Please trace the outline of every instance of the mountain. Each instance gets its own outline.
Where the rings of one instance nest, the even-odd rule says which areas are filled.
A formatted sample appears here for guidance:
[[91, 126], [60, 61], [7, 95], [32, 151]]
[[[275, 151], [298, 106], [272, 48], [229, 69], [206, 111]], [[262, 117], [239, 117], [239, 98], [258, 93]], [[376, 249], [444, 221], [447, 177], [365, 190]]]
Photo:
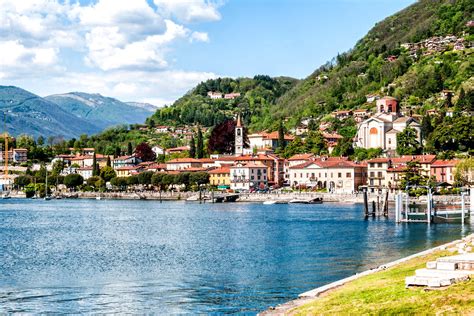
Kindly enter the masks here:
[[[367, 94], [390, 94], [400, 100], [403, 106], [414, 102], [420, 105], [432, 106], [437, 104], [436, 96], [444, 89], [459, 90], [472, 76], [472, 56], [473, 28], [469, 21], [474, 20], [474, 2], [470, 0], [421, 0], [376, 24], [350, 51], [339, 55], [303, 80], [279, 100], [272, 112], [274, 118], [292, 116], [291, 124], [298, 124], [302, 117], [311, 116], [315, 117], [327, 114], [336, 109], [352, 109], [369, 105], [365, 104]], [[448, 35], [460, 39], [467, 49], [453, 50], [458, 42], [447, 38]], [[419, 45], [419, 51], [407, 49], [405, 43], [419, 43], [423, 41], [428, 45]], [[445, 40], [447, 44], [439, 44]]]
[[102, 130], [98, 126], [84, 119], [82, 119], [70, 113], [55, 103], [47, 100], [20, 88], [12, 86], [0, 86], [0, 109], [2, 113], [6, 113], [6, 127], [9, 133], [16, 136], [24, 133], [36, 136], [62, 136], [66, 138], [75, 137], [83, 133], [96, 133]]
[[151, 107], [151, 105], [138, 103], [125, 103], [113, 98], [103, 96], [99, 94], [91, 94], [80, 92], [73, 92], [69, 93], [53, 95], [45, 97], [45, 99], [56, 104], [66, 111], [78, 117], [88, 121], [102, 129], [106, 128], [113, 125], [142, 123], [155, 111]]
[[[313, 117], [318, 121], [333, 111], [339, 109], [355, 109], [364, 107], [369, 109], [375, 105], [366, 103], [366, 94], [391, 95], [400, 100], [402, 106], [420, 105], [418, 112], [427, 107], [435, 107], [441, 105], [440, 92], [444, 89], [452, 89], [458, 94], [462, 86], [465, 90], [473, 90], [472, 79], [473, 48], [469, 48], [474, 41], [472, 24], [467, 22], [474, 20], [474, 2], [470, 0], [421, 0], [376, 24], [350, 51], [339, 55], [303, 80], [290, 80], [282, 84], [284, 78], [268, 78], [261, 76], [237, 79], [221, 78], [204, 82], [170, 106], [159, 109], [152, 118], [156, 123], [195, 124], [211, 126], [225, 118], [235, 116], [236, 112], [242, 112], [247, 126], [254, 130], [266, 129], [275, 130], [280, 120], [285, 120], [287, 129], [298, 125], [303, 117]], [[422, 47], [418, 52], [407, 49], [404, 43], [417, 43], [427, 39], [428, 44], [447, 41], [445, 46], [441, 45], [441, 49], [430, 52], [428, 48]], [[240, 92], [242, 97], [231, 101], [207, 98], [207, 92], [219, 91], [223, 93]], [[458, 43], [462, 43], [467, 48], [452, 50]], [[449, 35], [455, 39], [444, 38]]]
[[124, 102], [127, 104], [133, 107], [134, 107], [146, 110], [150, 112], [154, 112], [156, 111], [158, 107], [154, 105], [149, 103], [133, 102]]

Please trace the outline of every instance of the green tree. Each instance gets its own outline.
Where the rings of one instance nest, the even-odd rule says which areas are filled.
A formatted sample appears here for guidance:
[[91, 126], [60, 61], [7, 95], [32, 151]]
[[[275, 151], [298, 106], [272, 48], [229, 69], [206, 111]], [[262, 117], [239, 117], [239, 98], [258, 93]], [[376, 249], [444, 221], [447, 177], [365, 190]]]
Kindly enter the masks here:
[[332, 156], [342, 156], [346, 157], [350, 156], [354, 154], [353, 142], [352, 138], [344, 138], [340, 140], [339, 140], [337, 144], [334, 148], [332, 154]]
[[15, 178], [14, 183], [15, 185], [21, 187], [19, 188], [23, 188], [31, 183], [31, 178], [32, 177], [23, 175], [21, 176], [17, 176], [19, 177]]
[[111, 185], [119, 189], [120, 190], [125, 190], [128, 184], [127, 178], [123, 177], [115, 177], [110, 180]]
[[116, 173], [114, 169], [112, 167], [108, 166], [107, 166], [103, 168], [102, 168], [100, 172], [100, 177], [105, 180], [104, 181], [108, 182], [112, 180], [111, 179], [116, 177]]
[[305, 148], [306, 152], [309, 152], [318, 155], [327, 153], [327, 144], [321, 132], [319, 131], [310, 131], [307, 136], [305, 140]]
[[428, 179], [427, 177], [422, 175], [420, 171], [421, 169], [420, 164], [417, 160], [413, 160], [409, 162], [408, 162], [405, 170], [402, 174], [401, 187], [401, 189], [405, 189], [407, 185], [414, 186], [426, 186], [427, 184]]
[[86, 181], [87, 185], [94, 187], [95, 187], [97, 181], [102, 179], [98, 176], [91, 176], [93, 177], [89, 177]]
[[43, 146], [45, 141], [44, 137], [40, 135], [39, 137], [38, 135], [37, 141], [37, 145], [39, 146]]
[[84, 181], [83, 177], [79, 174], [70, 174], [64, 177], [64, 184], [69, 188], [75, 188], [83, 184], [84, 182]]
[[415, 130], [411, 127], [407, 127], [401, 132], [397, 134], [397, 148], [396, 150], [399, 155], [413, 155], [421, 153], [421, 148], [420, 144], [417, 139], [417, 135]]
[[133, 147], [131, 143], [132, 142], [128, 142], [127, 147], [127, 155], [129, 155], [129, 156], [133, 154]]
[[127, 184], [130, 185], [135, 185], [139, 184], [139, 181], [138, 176], [134, 175], [133, 175], [131, 176], [130, 176], [126, 178], [127, 180]]
[[111, 161], [110, 156], [107, 156], [106, 166], [109, 167], [111, 167]]
[[143, 185], [150, 185], [152, 182], [152, 178], [154, 173], [150, 171], [146, 171], [138, 174], [138, 182]]
[[198, 127], [197, 136], [196, 156], [196, 158], [198, 158], [199, 159], [204, 157], [204, 142], [202, 132], [200, 127]]
[[195, 142], [194, 135], [191, 136], [190, 144], [189, 157], [191, 158], [195, 158], [196, 156], [196, 146]]
[[92, 174], [93, 178], [94, 176], [98, 176], [100, 172], [98, 164], [97, 163], [96, 154], [95, 151], [93, 155], [92, 170]]
[[288, 145], [285, 149], [284, 155], [287, 159], [288, 158], [296, 154], [300, 154], [305, 152], [306, 150], [305, 145], [302, 140], [301, 137], [295, 137], [295, 139], [291, 142]]
[[282, 119], [281, 121], [280, 119], [278, 130], [278, 148], [280, 152], [282, 152], [284, 151], [286, 146], [285, 135], [285, 130]]
[[429, 115], [425, 115], [422, 120], [421, 128], [421, 132], [423, 139], [428, 139], [433, 130], [433, 127], [431, 123], [431, 118]]

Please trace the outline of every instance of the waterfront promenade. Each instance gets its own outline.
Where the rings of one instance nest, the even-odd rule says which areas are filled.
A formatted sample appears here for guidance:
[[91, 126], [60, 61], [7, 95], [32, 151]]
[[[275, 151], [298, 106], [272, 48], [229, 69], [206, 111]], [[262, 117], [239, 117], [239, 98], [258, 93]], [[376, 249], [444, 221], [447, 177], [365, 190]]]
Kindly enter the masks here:
[[[268, 201], [289, 201], [295, 199], [308, 199], [322, 197], [324, 202], [348, 203], [349, 204], [364, 202], [362, 193], [352, 194], [342, 194], [319, 192], [287, 192], [283, 193], [271, 192], [269, 193], [239, 193], [239, 199], [235, 202], [243, 202], [258, 203]], [[148, 191], [138, 191], [134, 192], [79, 192], [61, 193], [61, 197], [93, 199], [100, 197], [101, 199], [146, 200], [186, 200], [187, 198], [199, 196], [199, 192], [168, 192]], [[433, 198], [435, 202], [450, 204], [459, 204], [460, 199], [460, 195], [434, 195]], [[376, 201], [378, 196], [382, 203], [382, 194], [378, 195], [374, 193], [368, 193], [368, 201]], [[11, 197], [20, 198], [25, 198], [25, 194], [21, 191], [11, 192]], [[419, 198], [411, 197], [410, 200], [422, 203], [427, 198], [423, 196]], [[389, 193], [389, 202], [394, 204], [394, 195]], [[202, 196], [210, 197], [212, 193], [203, 191]], [[469, 206], [469, 198], [465, 197], [466, 205]], [[221, 195], [222, 193], [214, 191], [214, 195]], [[207, 199], [204, 203], [211, 203]]]

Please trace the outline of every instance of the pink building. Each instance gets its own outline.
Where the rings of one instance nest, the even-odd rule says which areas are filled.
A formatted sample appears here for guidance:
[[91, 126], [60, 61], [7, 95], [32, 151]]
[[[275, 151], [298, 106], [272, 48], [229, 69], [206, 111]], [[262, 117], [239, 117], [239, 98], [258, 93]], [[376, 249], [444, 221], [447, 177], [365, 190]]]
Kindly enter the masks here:
[[376, 101], [377, 109], [378, 113], [396, 113], [399, 111], [397, 99], [387, 96]]
[[458, 162], [460, 161], [458, 160], [438, 160], [431, 164], [431, 167], [430, 174], [436, 178], [436, 182], [445, 182], [451, 184], [453, 184], [455, 179], [454, 180], [455, 168]]

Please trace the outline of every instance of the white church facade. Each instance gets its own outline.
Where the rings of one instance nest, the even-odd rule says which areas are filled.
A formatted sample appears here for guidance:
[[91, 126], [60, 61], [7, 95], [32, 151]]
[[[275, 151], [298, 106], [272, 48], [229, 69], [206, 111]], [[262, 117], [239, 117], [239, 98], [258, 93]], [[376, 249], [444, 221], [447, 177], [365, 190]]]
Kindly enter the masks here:
[[371, 148], [381, 148], [385, 151], [395, 151], [397, 147], [397, 134], [401, 132], [408, 127], [412, 128], [416, 131], [418, 140], [421, 144], [421, 126], [414, 118], [400, 115], [397, 99], [388, 97], [377, 100], [377, 114], [365, 120], [359, 124], [355, 142], [355, 146], [368, 149]]

